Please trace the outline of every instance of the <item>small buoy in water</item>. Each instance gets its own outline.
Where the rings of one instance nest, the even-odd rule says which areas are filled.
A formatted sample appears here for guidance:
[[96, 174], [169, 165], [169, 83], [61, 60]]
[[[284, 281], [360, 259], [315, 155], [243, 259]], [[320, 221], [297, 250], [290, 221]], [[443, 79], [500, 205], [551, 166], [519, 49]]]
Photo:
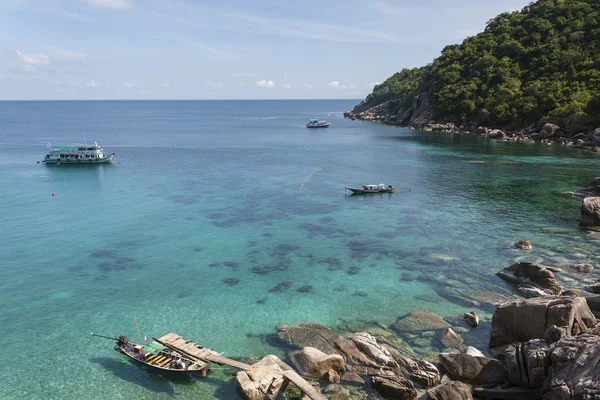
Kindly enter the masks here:
[[52, 192], [52, 196], [55, 197], [56, 195], [56, 193], [54, 192]]

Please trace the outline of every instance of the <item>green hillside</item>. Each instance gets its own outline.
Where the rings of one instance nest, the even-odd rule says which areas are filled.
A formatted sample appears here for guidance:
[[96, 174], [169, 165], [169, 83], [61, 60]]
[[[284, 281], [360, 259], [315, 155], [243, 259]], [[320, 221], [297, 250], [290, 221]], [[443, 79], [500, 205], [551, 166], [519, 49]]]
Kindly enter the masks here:
[[359, 106], [363, 110], [378, 106], [390, 115], [402, 114], [414, 107], [417, 99], [425, 94], [432, 96], [428, 106], [434, 120], [458, 124], [475, 122], [480, 125], [513, 128], [525, 127], [542, 120], [558, 124], [572, 133], [600, 126], [600, 0], [539, 0], [518, 12], [504, 13], [489, 21], [484, 32], [464, 40], [462, 44], [445, 46], [440, 57], [427, 66], [398, 72], [377, 87]]

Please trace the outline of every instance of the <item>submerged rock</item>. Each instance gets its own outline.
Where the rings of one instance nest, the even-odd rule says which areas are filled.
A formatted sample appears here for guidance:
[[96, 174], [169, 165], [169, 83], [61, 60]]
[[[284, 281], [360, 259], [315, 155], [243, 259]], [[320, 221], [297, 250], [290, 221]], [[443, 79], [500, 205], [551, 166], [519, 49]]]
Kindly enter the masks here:
[[547, 329], [554, 325], [560, 328], [564, 328], [567, 336], [573, 336], [582, 333], [596, 325], [596, 320], [583, 297], [569, 297], [549, 296], [547, 297], [529, 299], [516, 302], [505, 303], [497, 305], [492, 320], [492, 328], [490, 340], [490, 347], [496, 347], [518, 342], [526, 342], [532, 339], [542, 339]]
[[401, 332], [405, 332], [426, 331], [450, 328], [452, 326], [431, 311], [423, 310], [417, 310], [419, 311], [414, 311], [399, 319], [393, 326], [396, 329]]
[[462, 337], [458, 334], [451, 328], [447, 328], [446, 332], [444, 334], [441, 339], [442, 342], [444, 346], [452, 348], [457, 348], [457, 349], [463, 346], [464, 341]]

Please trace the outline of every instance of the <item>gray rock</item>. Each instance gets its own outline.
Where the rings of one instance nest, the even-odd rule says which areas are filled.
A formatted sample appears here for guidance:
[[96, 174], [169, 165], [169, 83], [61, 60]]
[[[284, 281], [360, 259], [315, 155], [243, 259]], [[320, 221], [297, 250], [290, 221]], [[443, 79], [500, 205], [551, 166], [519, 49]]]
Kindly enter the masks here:
[[415, 358], [394, 348], [388, 347], [388, 349], [400, 367], [400, 373], [407, 375], [415, 382], [426, 388], [436, 386], [440, 381], [440, 373], [436, 366], [429, 362], [424, 360], [415, 359]]
[[[343, 357], [338, 354], [327, 355], [319, 350], [311, 347], [306, 347], [304, 348], [290, 353], [290, 359], [298, 371], [303, 375], [318, 379], [328, 378], [330, 374], [330, 371], [339, 372], [344, 371], [345, 362]], [[334, 380], [328, 380], [331, 382], [335, 382], [335, 374], [331, 374]], [[339, 374], [337, 377], [337, 381], [339, 381]]]
[[542, 340], [536, 339], [525, 343], [515, 343], [509, 346], [505, 351], [505, 357], [508, 373], [508, 379], [513, 385], [528, 388], [541, 388], [546, 377], [550, 362], [549, 349], [546, 342]]
[[464, 383], [455, 381], [451, 381], [442, 384], [426, 391], [427, 394], [431, 400], [472, 400], [471, 387]]
[[459, 348], [463, 345], [464, 341], [462, 337], [458, 334], [451, 328], [447, 328], [446, 332], [444, 334], [441, 339], [442, 342], [445, 347], [455, 348]]
[[389, 399], [412, 400], [417, 398], [417, 393], [413, 384], [410, 380], [395, 376], [394, 377], [380, 376], [372, 376], [370, 382], [372, 387], [385, 398]]
[[542, 138], [545, 139], [551, 138], [555, 136], [556, 132], [560, 129], [559, 126], [550, 123], [546, 123], [542, 128], [540, 133]]
[[483, 387], [479, 388], [473, 388], [473, 394], [478, 398], [500, 400], [540, 400], [542, 396], [542, 391], [540, 388], [534, 389], [528, 389], [519, 387], [505, 388], [507, 389], [499, 388], [488, 388]]
[[551, 295], [547, 292], [534, 286], [528, 285], [520, 285], [517, 289], [518, 291], [523, 297], [528, 298], [543, 297]]
[[543, 338], [547, 329], [554, 325], [565, 328], [568, 336], [574, 336], [584, 332], [596, 325], [596, 320], [583, 297], [570, 297], [548, 296], [549, 297], [536, 298], [513, 302], [498, 304], [492, 319], [492, 330], [490, 340], [491, 348], [518, 342], [525, 342], [530, 340]]
[[496, 275], [510, 283], [527, 284], [531, 284], [541, 289], [547, 289], [553, 294], [560, 294], [560, 283], [555, 278], [553, 270], [560, 271], [560, 269], [556, 269], [531, 262], [523, 262], [514, 264], [506, 268]]
[[562, 264], [559, 266], [565, 266], [572, 269], [579, 271], [579, 272], [588, 274], [593, 273], [594, 269], [593, 265], [588, 263], [574, 264], [576, 263], [570, 263], [566, 264]]
[[581, 226], [600, 226], [600, 197], [588, 197], [583, 199], [581, 209]]
[[289, 345], [297, 348], [312, 347], [317, 349], [327, 354], [332, 354], [338, 352], [334, 344], [338, 336], [338, 334], [326, 327], [313, 322], [303, 322], [296, 325], [288, 327], [287, 330], [278, 332], [277, 336]]
[[597, 296], [591, 296], [585, 297], [588, 306], [591, 310], [597, 317], [600, 316], [600, 296], [596, 295]]
[[525, 239], [521, 239], [513, 245], [516, 246], [514, 247], [525, 250], [530, 250], [533, 248], [530, 240]]
[[290, 368], [286, 365], [274, 355], [268, 355], [245, 371], [241, 371], [237, 373], [236, 377], [240, 391], [247, 399], [252, 400], [275, 399], [284, 391], [287, 385], [287, 380], [281, 372]]
[[587, 291], [594, 294], [600, 294], [600, 283], [594, 283], [594, 284], [586, 286], [585, 289]]
[[401, 332], [425, 331], [450, 328], [452, 326], [431, 311], [423, 310], [418, 310], [412, 312], [401, 318], [393, 325], [394, 328]]
[[454, 353], [440, 353], [439, 358], [442, 365], [448, 372], [452, 378], [456, 380], [469, 382], [474, 384], [483, 383], [502, 383], [506, 381], [508, 377], [506, 367], [498, 360], [485, 357], [472, 356], [468, 354]]
[[391, 355], [388, 349], [382, 346], [369, 334], [365, 332], [359, 332], [347, 337], [359, 350], [370, 358], [385, 366], [393, 368], [398, 368], [398, 365]]
[[485, 356], [481, 351], [476, 348], [471, 346], [467, 346], [464, 351], [465, 354], [468, 354], [472, 356], [481, 357], [485, 357]]
[[480, 322], [480, 317], [473, 311], [469, 312], [468, 312], [463, 315], [464, 320], [470, 325], [474, 327], [478, 326]]
[[576, 338], [568, 337], [560, 340], [550, 354], [551, 360], [551, 365], [548, 371], [548, 376], [543, 385], [544, 400], [580, 399], [591, 400], [600, 398], [600, 336], [583, 334]]

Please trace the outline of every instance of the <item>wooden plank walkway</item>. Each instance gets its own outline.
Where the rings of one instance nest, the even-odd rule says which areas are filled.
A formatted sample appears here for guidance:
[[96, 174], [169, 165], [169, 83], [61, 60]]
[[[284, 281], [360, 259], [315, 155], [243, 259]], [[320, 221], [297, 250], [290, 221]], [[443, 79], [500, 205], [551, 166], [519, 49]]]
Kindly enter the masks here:
[[[215, 351], [204, 347], [190, 340], [184, 338], [174, 333], [169, 333], [158, 339], [154, 338], [155, 341], [169, 348], [179, 352], [203, 363], [212, 362], [221, 365], [225, 365], [244, 370], [248, 370], [251, 365], [227, 358]], [[326, 400], [326, 398], [288, 365], [289, 369], [283, 371], [283, 375], [290, 381], [296, 385], [301, 391], [313, 400]]]

